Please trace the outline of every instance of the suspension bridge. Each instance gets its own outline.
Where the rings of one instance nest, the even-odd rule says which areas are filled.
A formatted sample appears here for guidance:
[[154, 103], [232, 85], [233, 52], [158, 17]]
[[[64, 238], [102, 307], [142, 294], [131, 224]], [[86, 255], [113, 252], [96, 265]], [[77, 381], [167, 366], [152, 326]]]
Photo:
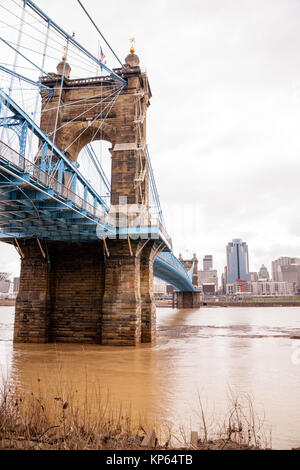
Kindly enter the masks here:
[[[187, 270], [173, 253], [171, 239], [166, 229], [146, 140], [146, 114], [152, 96], [147, 74], [141, 70], [133, 45], [123, 65], [81, 2], [77, 0], [118, 67], [111, 68], [105, 63], [101, 45], [95, 55], [54, 21], [31, 0], [8, 0], [0, 9], [1, 52], [0, 73], [0, 241], [13, 244], [21, 257], [20, 291], [16, 303], [14, 340], [20, 342], [41, 342], [56, 341], [130, 345], [152, 341], [155, 336], [155, 307], [153, 299], [153, 275], [175, 286], [182, 306], [199, 306], [199, 294], [193, 281], [194, 265]], [[64, 50], [60, 63], [56, 59]], [[111, 157], [104, 158], [104, 149]]]

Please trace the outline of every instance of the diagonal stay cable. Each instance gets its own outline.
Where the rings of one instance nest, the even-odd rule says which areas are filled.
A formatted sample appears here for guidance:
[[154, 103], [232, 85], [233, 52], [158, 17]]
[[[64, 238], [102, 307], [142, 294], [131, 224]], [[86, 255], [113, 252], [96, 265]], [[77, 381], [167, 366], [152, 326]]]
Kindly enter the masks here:
[[97, 26], [92, 18], [85, 8], [80, 0], [77, 0], [81, 7], [84, 11], [95, 28], [107, 45], [114, 56], [120, 64], [123, 69], [124, 69], [124, 66], [112, 48], [103, 35], [100, 30]]
[[[94, 104], [91, 106], [86, 110], [80, 114], [75, 116], [73, 119], [62, 125], [55, 130], [58, 131], [67, 126], [72, 122], [74, 121], [88, 112], [92, 109], [100, 105], [101, 103], [101, 99], [100, 101], [95, 104]], [[113, 92], [106, 97], [104, 98], [109, 98], [109, 97], [114, 95], [117, 91], [118, 90], [114, 90]], [[50, 133], [49, 134], [49, 138], [52, 134], [53, 136], [54, 131]], [[47, 111], [49, 111], [48, 109]], [[62, 109], [62, 106], [61, 107]], [[55, 108], [56, 110], [56, 107]], [[98, 115], [99, 117], [99, 114]]]
[[[75, 105], [80, 106], [80, 104], [78, 105], [76, 104], [85, 101], [94, 100], [92, 99], [98, 98], [102, 96], [102, 94], [98, 94], [90, 97], [84, 98], [78, 99], [80, 100], [73, 101], [70, 103], [65, 103], [60, 105], [60, 109], [61, 108], [71, 107]], [[107, 86], [107, 88], [116, 89], [113, 91], [118, 91], [119, 89], [119, 85], [115, 86]], [[53, 110], [57, 109], [57, 106], [55, 106], [51, 108], [47, 108], [44, 112], [52, 111]], [[63, 87], [63, 90], [68, 90], [71, 88], [67, 87]], [[85, 87], [85, 89], [88, 88], [94, 89], [96, 87], [94, 86], [92, 87]], [[76, 88], [77, 87], [72, 87], [72, 89]], [[81, 88], [82, 90], [82, 86], [77, 88]], [[109, 94], [108, 97], [110, 96]]]
[[0, 40], [12, 49], [18, 54], [22, 57], [37, 69], [39, 70], [45, 75], [50, 78], [52, 78], [48, 73], [43, 70], [33, 62], [27, 57], [19, 51], [7, 41], [1, 37], [0, 36]]
[[[104, 113], [102, 112], [112, 103], [109, 103], [105, 108], [101, 110], [101, 112], [97, 115], [95, 117], [91, 122], [91, 124], [82, 131], [70, 144], [64, 151], [64, 152], [68, 152], [66, 151], [85, 133], [87, 129], [89, 129], [94, 122], [98, 120], [99, 116], [100, 116]], [[102, 119], [101, 126], [105, 120], [113, 105], [119, 95], [119, 94], [123, 88], [124, 87], [121, 87], [119, 93], [114, 97], [112, 105], [111, 105], [106, 114], [104, 118]], [[55, 165], [55, 166], [50, 173], [50, 176], [54, 176], [53, 175], [57, 170], [57, 165]], [[93, 140], [95, 135], [99, 131], [100, 125], [94, 135], [92, 140]], [[68, 123], [65, 124], [68, 125]]]
[[[122, 86], [119, 91], [115, 97], [114, 98], [112, 103], [100, 125], [96, 131], [91, 142], [92, 142], [98, 132], [102, 126], [107, 116], [115, 102], [121, 92], [121, 91], [123, 88]], [[66, 151], [79, 139], [88, 128], [87, 128], [83, 130], [65, 150]], [[108, 104], [99, 114], [95, 119], [93, 119], [92, 123], [97, 120], [98, 116], [100, 116], [103, 112], [108, 106]], [[91, 127], [90, 125], [89, 127]]]

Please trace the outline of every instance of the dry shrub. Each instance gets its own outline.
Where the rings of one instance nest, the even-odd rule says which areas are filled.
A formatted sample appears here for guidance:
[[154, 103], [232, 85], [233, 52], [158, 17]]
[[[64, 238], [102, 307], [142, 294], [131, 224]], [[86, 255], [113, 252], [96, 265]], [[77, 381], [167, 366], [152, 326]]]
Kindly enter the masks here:
[[[76, 388], [69, 384], [58, 383], [54, 392], [54, 383], [52, 388], [47, 384], [43, 388], [39, 378], [36, 392], [20, 390], [6, 382], [0, 391], [0, 448], [25, 449], [81, 450], [86, 449], [135, 449], [140, 448], [141, 442], [147, 430], [145, 422], [133, 420], [131, 410], [123, 410], [121, 405], [115, 407], [110, 398], [109, 391], [105, 394], [95, 386], [91, 394], [86, 383], [84, 396], [79, 398]], [[215, 432], [216, 424], [212, 427], [207, 419], [199, 395], [200, 414], [199, 449], [260, 448], [269, 446], [264, 431], [264, 420], [259, 418], [255, 412], [250, 397], [246, 395], [237, 397], [231, 394], [231, 403], [230, 410], [222, 423]], [[182, 425], [176, 432], [170, 423], [160, 423], [154, 427], [162, 445], [157, 444], [160, 449], [175, 448], [179, 449], [190, 448], [190, 434]]]

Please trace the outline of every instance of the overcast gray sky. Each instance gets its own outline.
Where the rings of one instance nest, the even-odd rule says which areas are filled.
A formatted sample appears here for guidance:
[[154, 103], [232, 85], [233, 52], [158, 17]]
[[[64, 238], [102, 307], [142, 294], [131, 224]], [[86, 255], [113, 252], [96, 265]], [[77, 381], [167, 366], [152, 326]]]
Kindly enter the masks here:
[[[140, 58], [142, 67], [147, 71], [153, 95], [148, 115], [148, 143], [168, 230], [173, 239], [176, 254], [195, 251], [200, 259], [206, 254], [213, 254], [220, 275], [225, 263], [225, 245], [233, 238], [240, 237], [249, 244], [250, 270], [258, 270], [262, 262], [270, 268], [271, 260], [281, 256], [300, 256], [299, 178], [300, 174], [300, 0], [137, 0], [112, 0], [108, 1], [82, 0], [106, 37], [122, 59], [128, 54], [130, 36], [136, 37], [136, 51]], [[36, 0], [37, 4], [69, 32], [76, 31], [76, 38], [97, 53], [97, 36], [75, 0]], [[19, 262], [14, 249], [0, 244], [1, 269], [17, 274]], [[109, 57], [108, 49], [102, 44], [103, 52]], [[113, 61], [108, 60], [108, 65], [115, 66]]]

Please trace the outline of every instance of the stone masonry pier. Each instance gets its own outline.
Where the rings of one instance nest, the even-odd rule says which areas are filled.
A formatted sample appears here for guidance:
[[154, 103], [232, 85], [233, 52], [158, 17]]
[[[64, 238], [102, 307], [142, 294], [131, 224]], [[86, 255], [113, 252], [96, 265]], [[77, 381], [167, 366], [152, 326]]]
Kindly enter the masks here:
[[153, 263], [157, 246], [150, 240], [145, 247], [142, 241], [131, 243], [131, 252], [127, 240], [116, 240], [106, 242], [110, 255], [106, 257], [102, 242], [73, 243], [59, 242], [42, 242], [46, 257], [42, 253], [37, 240], [27, 240], [19, 243], [24, 255], [21, 268], [20, 290], [16, 302], [14, 341], [23, 343], [30, 342], [38, 343], [57, 342], [86, 343], [99, 343], [109, 345], [135, 345], [141, 342], [152, 342], [155, 338], [155, 307], [153, 295]]

